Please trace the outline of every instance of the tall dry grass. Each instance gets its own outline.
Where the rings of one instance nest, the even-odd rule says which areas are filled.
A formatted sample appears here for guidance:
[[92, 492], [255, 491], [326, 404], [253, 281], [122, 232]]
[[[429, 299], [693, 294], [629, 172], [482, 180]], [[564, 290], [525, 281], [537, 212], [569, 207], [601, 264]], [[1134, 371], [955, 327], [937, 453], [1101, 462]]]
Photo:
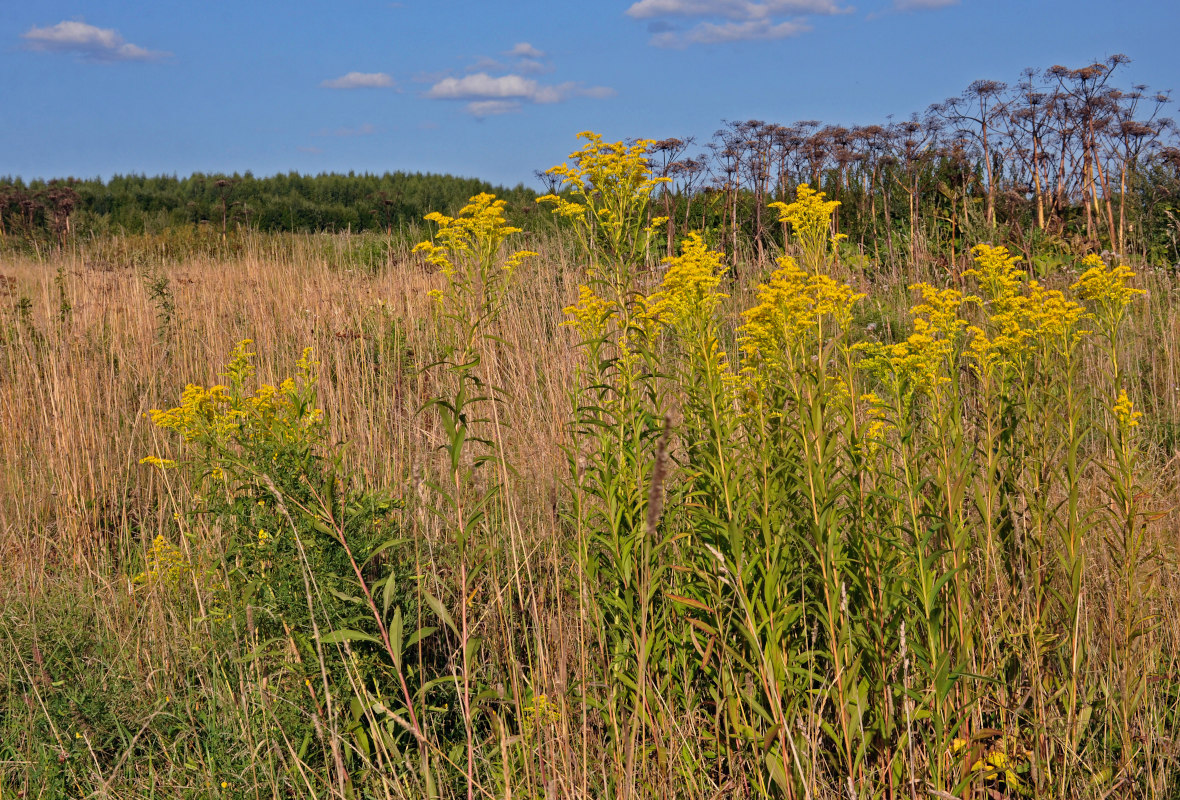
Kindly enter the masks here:
[[[460, 754], [380, 744], [357, 756], [355, 727], [379, 727], [371, 709], [349, 715], [347, 695], [328, 701], [310, 743], [286, 740], [294, 725], [267, 686], [279, 681], [250, 662], [248, 645], [228, 655], [205, 621], [184, 615], [166, 596], [134, 592], [130, 578], [188, 503], [186, 484], [139, 461], [177, 448], [145, 415], [173, 405], [185, 384], [210, 385], [235, 342], [253, 339], [260, 380], [277, 384], [308, 345], [319, 360], [319, 401], [348, 470], [408, 501], [405, 528], [426, 549], [418, 562], [440, 586], [453, 584], [466, 561], [446, 549], [453, 532], [446, 521], [419, 513], [423, 477], [445, 476], [449, 441], [437, 415], [421, 412], [425, 403], [450, 391], [448, 372], [424, 367], [450, 358], [453, 343], [426, 293], [443, 285], [442, 276], [406, 249], [377, 271], [348, 266], [340, 240], [326, 248], [320, 238], [246, 239], [238, 254], [220, 258], [159, 259], [148, 253], [127, 264], [86, 250], [1, 260], [0, 373], [0, 608], [12, 707], [0, 709], [0, 797], [38, 791], [34, 768], [55, 757], [80, 793], [98, 796], [477, 796], [588, 797], [924, 796], [912, 769], [953, 758], [947, 753], [914, 754], [914, 738], [887, 764], [861, 768], [862, 786], [824, 764], [830, 741], [858, 738], [820, 729], [832, 686], [813, 692], [811, 714], [792, 734], [770, 725], [765, 745], [810, 743], [794, 760], [815, 765], [813, 780], [767, 775], [758, 751], [738, 742], [717, 697], [698, 696], [701, 666], [667, 642], [635, 696], [611, 684], [621, 663], [593, 607], [599, 587], [586, 577], [578, 513], [584, 468], [569, 427], [583, 366], [577, 333], [561, 325], [585, 275], [581, 257], [568, 237], [527, 243], [542, 254], [520, 269], [491, 339], [481, 343], [480, 380], [503, 393], [493, 433], [503, 489], [487, 527], [506, 540], [479, 581], [462, 583], [484, 662], [445, 669], [497, 692], [497, 710], [471, 735], [473, 711], [464, 711], [469, 746], [488, 770], [474, 790]], [[1180, 495], [1180, 288], [1170, 272], [1144, 272], [1138, 284], [1147, 291], [1124, 329], [1124, 374], [1143, 416], [1142, 497], [1152, 513], [1143, 527], [1151, 583], [1150, 632], [1142, 649], [1117, 649], [1107, 629], [1120, 613], [1118, 548], [1095, 547], [1085, 567], [1086, 601], [1078, 625], [1096, 665], [1081, 683], [1093, 701], [1117, 680], [1128, 652], [1147, 673], [1132, 735], [1146, 753], [1133, 774], [1116, 762], [1071, 765], [1076, 781], [1060, 785], [1037, 776], [1038, 736], [1069, 742], [1069, 730], [1002, 731], [1021, 747], [1019, 780], [1004, 781], [1002, 767], [942, 797], [1017, 796], [1043, 784], [1061, 796], [1176, 796], [1180, 620], [1176, 515], [1167, 513]], [[972, 562], [959, 599], [974, 620], [978, 663], [1023, 662], [1030, 648], [1059, 646], [1022, 627], [1039, 617], [1032, 594], [983, 594]], [[843, 276], [867, 294], [856, 320], [889, 341], [904, 337], [908, 296], [899, 274]], [[984, 700], [986, 719], [1059, 720], [1026, 704], [1046, 701], [1045, 686], [1068, 687], [1067, 673], [1032, 686], [1023, 672]], [[143, 727], [95, 731], [89, 704], [104, 691]], [[1108, 503], [1107, 476], [1094, 466], [1079, 476], [1079, 501], [1095, 509]], [[732, 330], [756, 289], [754, 280], [733, 286], [719, 313]], [[908, 654], [887, 654], [902, 670], [885, 678], [919, 697]], [[209, 540], [180, 539], [195, 564], [224, 532], [196, 526]], [[69, 639], [84, 628], [103, 642], [71, 661]], [[1083, 363], [1079, 384], [1102, 385], [1110, 379], [1098, 360]], [[911, 264], [907, 278], [946, 284], [948, 276]], [[982, 740], [954, 762], [988, 759], [991, 740]], [[369, 697], [361, 668], [355, 668], [355, 697]], [[636, 280], [654, 290], [660, 273], [641, 271]], [[660, 491], [643, 484], [641, 506], [654, 504]], [[680, 719], [670, 714], [687, 701], [700, 712]], [[607, 746], [605, 732], [613, 728], [631, 739]], [[766, 265], [748, 264], [738, 273], [760, 278]], [[797, 668], [821, 672], [812, 653]], [[340, 661], [350, 664], [351, 650], [336, 643]], [[695, 646], [681, 630], [678, 647]], [[1052, 277], [1063, 288], [1076, 276]]]

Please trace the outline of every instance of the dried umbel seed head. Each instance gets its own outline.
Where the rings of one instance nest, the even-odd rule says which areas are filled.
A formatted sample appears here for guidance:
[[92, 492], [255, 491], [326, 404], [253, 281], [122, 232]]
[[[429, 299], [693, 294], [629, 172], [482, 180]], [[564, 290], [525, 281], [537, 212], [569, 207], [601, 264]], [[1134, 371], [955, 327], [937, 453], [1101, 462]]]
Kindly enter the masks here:
[[649, 487], [646, 520], [646, 530], [649, 536], [654, 536], [663, 511], [664, 501], [663, 485], [667, 477], [669, 460], [668, 454], [671, 425], [671, 419], [665, 416], [663, 431], [657, 443], [656, 456]]

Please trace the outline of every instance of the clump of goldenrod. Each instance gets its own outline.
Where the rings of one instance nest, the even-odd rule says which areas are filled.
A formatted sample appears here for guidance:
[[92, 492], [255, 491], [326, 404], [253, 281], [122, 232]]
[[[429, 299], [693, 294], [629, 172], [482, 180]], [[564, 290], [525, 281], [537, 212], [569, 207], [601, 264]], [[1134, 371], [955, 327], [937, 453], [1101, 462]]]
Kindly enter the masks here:
[[178, 588], [181, 584], [192, 572], [192, 565], [182, 550], [168, 541], [163, 535], [159, 534], [153, 540], [147, 553], [145, 569], [133, 577], [133, 582], [137, 584], [150, 585], [160, 583], [173, 589]]
[[959, 314], [965, 299], [961, 292], [953, 289], [938, 289], [926, 283], [918, 283], [910, 287], [921, 295], [922, 301], [911, 309], [914, 330], [904, 341], [891, 344], [869, 343], [858, 346], [863, 352], [862, 368], [887, 384], [901, 401], [903, 409], [910, 409], [917, 395], [937, 396], [942, 386], [950, 382], [955, 358], [960, 349], [967, 323]]
[[560, 179], [562, 191], [571, 199], [558, 194], [548, 194], [537, 199], [538, 203], [552, 205], [556, 215], [573, 223], [580, 234], [589, 259], [588, 270], [592, 278], [610, 282], [615, 293], [621, 297], [631, 289], [632, 271], [643, 258], [650, 239], [666, 221], [666, 217], [646, 218], [653, 192], [670, 179], [653, 176], [648, 156], [655, 140], [639, 139], [632, 143], [604, 141], [601, 135], [586, 130], [577, 136], [586, 143], [569, 156], [574, 165], [560, 164], [549, 169], [545, 173]]
[[721, 301], [729, 296], [717, 290], [726, 272], [720, 253], [709, 250], [699, 233], [692, 232], [684, 243], [681, 255], [667, 260], [668, 267], [658, 292], [650, 297], [648, 309], [650, 314], [674, 327], [683, 328], [695, 320], [711, 318]]
[[851, 321], [853, 306], [865, 296], [823, 273], [809, 273], [800, 268], [794, 258], [785, 255], [779, 261], [779, 267], [757, 289], [758, 304], [742, 313], [746, 321], [739, 330], [740, 347], [748, 365], [756, 368], [760, 363], [775, 368], [798, 366], [804, 354], [801, 348], [808, 336], [818, 335], [826, 318], [839, 329], [847, 331]]
[[811, 188], [806, 182], [796, 188], [796, 199], [792, 203], [774, 202], [769, 207], [779, 211], [779, 221], [789, 225], [791, 233], [800, 248], [805, 263], [813, 274], [819, 274], [823, 269], [829, 244], [834, 245], [846, 237], [842, 234], [831, 235], [833, 216], [840, 203], [834, 200], [825, 200], [825, 193]]
[[562, 310], [568, 318], [562, 325], [574, 328], [582, 335], [584, 342], [600, 338], [605, 334], [605, 326], [613, 316], [612, 303], [597, 295], [589, 286], [582, 284], [579, 288], [578, 300]]
[[[245, 383], [256, 373], [252, 360], [255, 355], [249, 348], [252, 340], [241, 340], [235, 345], [223, 375], [230, 383], [205, 387], [191, 383], [183, 389], [180, 405], [169, 409], [149, 411], [149, 416], [157, 427], [178, 433], [185, 442], [198, 447], [201, 458], [274, 440], [290, 443], [316, 435], [322, 423], [323, 411], [314, 405], [314, 362], [311, 349], [305, 349], [297, 364], [297, 377], [285, 379], [278, 385], [263, 384], [251, 393]], [[160, 467], [175, 467], [176, 461], [149, 455], [142, 461]], [[221, 466], [214, 466], [212, 475], [222, 475]]]

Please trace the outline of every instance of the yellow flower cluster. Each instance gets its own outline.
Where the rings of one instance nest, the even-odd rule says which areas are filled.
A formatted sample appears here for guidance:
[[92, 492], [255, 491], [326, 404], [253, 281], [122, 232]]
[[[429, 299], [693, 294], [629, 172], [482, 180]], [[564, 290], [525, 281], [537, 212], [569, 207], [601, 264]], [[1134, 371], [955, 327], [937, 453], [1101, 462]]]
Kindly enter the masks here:
[[1005, 246], [994, 247], [986, 244], [978, 244], [971, 251], [976, 266], [963, 272], [964, 277], [974, 277], [988, 300], [1001, 306], [1011, 298], [1018, 296], [1026, 273], [1015, 266], [1020, 260], [1019, 256], [1010, 254]]
[[908, 403], [917, 394], [935, 395], [940, 387], [949, 381], [949, 363], [955, 353], [967, 324], [958, 313], [966, 298], [955, 289], [938, 289], [923, 282], [910, 287], [922, 296], [922, 302], [910, 309], [914, 319], [914, 330], [906, 340], [893, 344], [870, 343], [858, 346], [866, 354], [861, 367], [893, 385], [900, 397]]
[[562, 188], [570, 190], [582, 203], [572, 202], [552, 193], [541, 197], [536, 202], [554, 205], [555, 213], [568, 218], [584, 219], [588, 209], [597, 209], [594, 194], [607, 202], [601, 211], [616, 223], [622, 222], [618, 210], [611, 201], [616, 198], [646, 198], [661, 184], [669, 182], [669, 178], [652, 178], [647, 155], [655, 140], [640, 139], [629, 145], [623, 142], [605, 143], [602, 136], [591, 131], [582, 131], [577, 138], [587, 140], [583, 147], [569, 156], [575, 162], [574, 166], [563, 164], [552, 167], [545, 173], [561, 179]]
[[229, 439], [238, 429], [241, 411], [233, 408], [233, 401], [226, 386], [219, 384], [207, 388], [194, 384], [188, 384], [182, 392], [180, 406], [165, 410], [154, 409], [149, 412], [150, 419], [160, 428], [174, 430], [187, 441], [191, 441], [208, 435], [217, 440]]
[[1108, 304], [1113, 308], [1126, 308], [1135, 296], [1146, 294], [1145, 290], [1131, 288], [1127, 283], [1136, 275], [1128, 266], [1122, 265], [1112, 268], [1108, 267], [1098, 255], [1090, 254], [1083, 259], [1082, 264], [1086, 269], [1077, 281], [1071, 287], [1082, 299], [1102, 304]]
[[853, 305], [865, 296], [855, 293], [850, 286], [838, 282], [825, 274], [809, 274], [800, 268], [793, 258], [784, 255], [768, 282], [757, 286], [758, 305], [742, 313], [746, 320], [739, 330], [739, 345], [748, 362], [782, 366], [791, 363], [796, 347], [808, 333], [816, 329], [825, 317], [830, 318], [842, 329], [847, 329], [851, 321]]
[[[424, 241], [415, 246], [412, 252], [423, 252], [429, 263], [437, 267], [451, 280], [455, 277], [457, 261], [470, 260], [480, 265], [490, 265], [497, 260], [500, 246], [507, 237], [522, 230], [508, 224], [504, 215], [505, 202], [488, 193], [481, 193], [471, 198], [454, 218], [433, 211], [424, 218], [439, 225], [434, 242]], [[521, 250], [511, 254], [504, 263], [504, 269], [509, 275], [527, 257], [536, 256], [536, 252]]]
[[1136, 411], [1132, 402], [1124, 390], [1120, 390], [1119, 396], [1112, 409], [1118, 423], [1120, 430], [1125, 434], [1129, 433], [1133, 428], [1139, 425], [1139, 421], [1143, 416], [1142, 412]]
[[135, 584], [148, 585], [160, 582], [175, 589], [192, 571], [191, 564], [180, 549], [168, 542], [161, 533], [155, 537], [148, 551], [146, 569], [132, 579]]
[[1081, 261], [1085, 271], [1071, 287], [1081, 298], [1093, 304], [1095, 310], [1094, 315], [1106, 337], [1113, 342], [1128, 307], [1135, 296], [1147, 294], [1144, 290], [1131, 288], [1129, 284], [1136, 274], [1124, 264], [1110, 269], [1099, 256], [1090, 254]]
[[813, 190], [807, 182], [796, 187], [796, 200], [790, 203], [777, 202], [771, 203], [769, 207], [779, 211], [779, 221], [789, 224], [795, 236], [826, 237], [829, 227], [831, 217], [840, 204], [840, 201], [825, 201], [826, 193]]
[[[983, 772], [985, 779], [994, 779], [1002, 777], [1010, 788], [1023, 790], [1020, 780], [1013, 769], [1013, 760], [1001, 749], [993, 749], [981, 759], [975, 759], [969, 768], [970, 772]], [[965, 739], [957, 738], [952, 741], [952, 750], [957, 753], [963, 751], [968, 745]]]
[[[259, 438], [291, 442], [301, 438], [321, 422], [323, 411], [302, 401], [302, 389], [314, 385], [314, 362], [310, 348], [305, 349], [297, 364], [299, 371], [298, 380], [289, 378], [274, 386], [264, 383], [252, 395], [245, 392], [244, 383], [255, 373], [251, 358], [256, 355], [248, 350], [251, 340], [243, 340], [235, 346], [223, 377], [230, 378], [230, 386], [218, 384], [207, 388], [191, 383], [182, 392], [180, 406], [165, 410], [153, 409], [148, 415], [157, 427], [177, 432], [187, 442], [199, 442], [209, 446], [224, 447], [236, 442], [240, 444]], [[175, 466], [175, 461], [149, 455], [141, 461], [163, 468]], [[214, 477], [220, 477], [220, 470], [214, 470]]]
[[1081, 336], [1088, 332], [1080, 329], [1080, 323], [1086, 315], [1084, 307], [1068, 298], [1060, 291], [1046, 289], [1037, 280], [1030, 280], [1028, 293], [1024, 306], [1024, 312], [1030, 326], [1039, 338], [1046, 340], [1055, 340], [1063, 344], [1071, 337]]
[[719, 303], [729, 295], [718, 292], [718, 287], [726, 271], [720, 253], [709, 250], [701, 236], [694, 231], [684, 243], [681, 255], [667, 260], [668, 268], [658, 292], [649, 298], [648, 312], [664, 323], [676, 328], [684, 328], [695, 320], [702, 321], [711, 318]]
[[[980, 245], [973, 249], [976, 267], [963, 273], [976, 278], [987, 300], [985, 304], [988, 314], [986, 329], [976, 326], [971, 327], [972, 340], [968, 350], [980, 375], [986, 375], [997, 369], [1024, 368], [1039, 346], [1046, 346], [1059, 353], [1067, 353], [1075, 342], [1087, 332], [1079, 326], [1086, 313], [1081, 305], [1067, 298], [1060, 291], [1047, 289], [1035, 280], [1029, 281], [1024, 292], [1026, 273], [1016, 267], [1019, 257], [1009, 254], [1006, 248]], [[981, 303], [977, 297], [968, 299]]]
[[833, 244], [846, 237], [841, 234], [829, 238], [832, 216], [840, 204], [839, 201], [826, 201], [824, 192], [816, 192], [807, 183], [799, 185], [796, 190], [796, 200], [790, 203], [777, 202], [771, 203], [769, 207], [779, 212], [779, 221], [789, 224], [792, 234], [805, 252], [811, 270], [818, 272], [829, 241]]
[[556, 704], [550, 701], [546, 694], [539, 694], [534, 696], [533, 700], [523, 707], [523, 726], [525, 733], [531, 735], [537, 731], [557, 724], [562, 717]]
[[615, 267], [641, 259], [648, 238], [668, 220], [665, 216], [646, 219], [647, 207], [654, 190], [671, 179], [652, 177], [648, 154], [655, 140], [639, 139], [630, 144], [623, 142], [605, 143], [600, 135], [590, 131], [578, 133], [578, 138], [586, 140], [582, 148], [569, 155], [575, 165], [563, 164], [551, 168], [545, 173], [560, 179], [562, 189], [571, 193], [572, 201], [554, 193], [537, 198], [538, 203], [551, 205], [555, 214], [574, 222], [591, 241], [597, 241], [603, 248], [598, 257], [616, 261]]
[[604, 335], [608, 321], [614, 316], [612, 303], [598, 296], [588, 285], [580, 285], [578, 301], [574, 304], [563, 308], [564, 313], [570, 318], [561, 324], [577, 329], [585, 341], [597, 340]]

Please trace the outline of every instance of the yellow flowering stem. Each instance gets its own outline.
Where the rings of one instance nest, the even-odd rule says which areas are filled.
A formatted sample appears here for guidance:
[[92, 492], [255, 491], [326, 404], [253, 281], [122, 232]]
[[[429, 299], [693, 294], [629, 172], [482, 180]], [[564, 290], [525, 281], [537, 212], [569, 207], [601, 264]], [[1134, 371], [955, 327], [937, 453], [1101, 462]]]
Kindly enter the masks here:
[[590, 276], [610, 282], [627, 322], [626, 302], [622, 302], [633, 289], [635, 269], [646, 259], [651, 239], [666, 220], [662, 216], [648, 220], [648, 211], [654, 191], [671, 179], [653, 177], [649, 156], [655, 140], [641, 139], [631, 143], [603, 141], [602, 135], [589, 131], [577, 134], [586, 144], [570, 155], [574, 165], [562, 164], [547, 170], [548, 174], [560, 179], [563, 190], [572, 200], [554, 193], [538, 198], [537, 203], [552, 205], [555, 215], [572, 223], [580, 235], [580, 240], [590, 261]]
[[1118, 695], [1114, 707], [1118, 734], [1125, 752], [1132, 753], [1139, 724], [1136, 719], [1144, 697], [1142, 688], [1145, 678], [1140, 667], [1143, 659], [1138, 656], [1151, 623], [1141, 610], [1148, 585], [1144, 578], [1143, 560], [1147, 529], [1139, 504], [1143, 489], [1139, 477], [1139, 427], [1142, 416], [1124, 390], [1120, 391], [1110, 410], [1111, 423], [1108, 427], [1108, 436], [1113, 452], [1113, 460], [1108, 469], [1113, 532], [1107, 539], [1111, 563], [1117, 565], [1117, 601], [1111, 605], [1114, 634], [1112, 662], [1119, 664]]

